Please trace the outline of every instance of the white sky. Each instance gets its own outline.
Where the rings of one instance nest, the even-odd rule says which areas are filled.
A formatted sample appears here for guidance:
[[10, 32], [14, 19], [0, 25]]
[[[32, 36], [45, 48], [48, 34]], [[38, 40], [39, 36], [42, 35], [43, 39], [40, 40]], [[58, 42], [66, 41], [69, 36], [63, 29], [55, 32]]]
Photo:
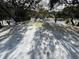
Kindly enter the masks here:
[[[48, 9], [48, 6], [49, 0], [42, 0], [41, 4], [42, 4], [45, 9]], [[58, 10], [57, 11], [59, 10], [60, 11], [66, 6], [64, 4], [59, 6], [54, 10]]]
[[48, 9], [48, 6], [49, 0], [43, 0], [40, 2], [41, 6], [42, 4], [44, 8], [47, 9]]

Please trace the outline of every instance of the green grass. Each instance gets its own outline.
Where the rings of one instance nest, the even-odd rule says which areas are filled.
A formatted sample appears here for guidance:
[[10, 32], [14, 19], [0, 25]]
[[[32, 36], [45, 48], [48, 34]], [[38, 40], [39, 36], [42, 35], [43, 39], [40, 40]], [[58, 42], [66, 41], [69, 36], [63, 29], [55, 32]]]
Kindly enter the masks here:
[[43, 23], [41, 22], [36, 22], [34, 23], [33, 24], [33, 28], [39, 28], [43, 27]]

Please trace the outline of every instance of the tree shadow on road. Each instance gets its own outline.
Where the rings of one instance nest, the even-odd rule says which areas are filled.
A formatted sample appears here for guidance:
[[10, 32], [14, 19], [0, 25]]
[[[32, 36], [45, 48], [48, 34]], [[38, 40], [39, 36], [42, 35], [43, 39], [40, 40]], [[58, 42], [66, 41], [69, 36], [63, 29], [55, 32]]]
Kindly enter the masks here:
[[28, 54], [32, 55], [31, 56], [31, 59], [79, 59], [79, 36], [77, 35], [72, 31], [67, 30], [65, 27], [57, 26], [55, 28], [54, 24], [52, 28], [49, 24], [47, 27], [46, 25], [44, 29], [40, 29], [37, 31], [36, 31], [33, 41], [35, 43], [32, 47], [32, 49]]
[[[6, 54], [3, 59], [7, 59], [10, 54], [17, 48], [17, 46], [21, 41], [24, 36], [23, 33], [25, 33], [27, 31], [27, 27], [26, 27], [23, 25], [17, 25], [15, 26], [7, 33], [9, 35], [7, 36], [8, 40], [6, 41], [4, 41], [6, 39], [3, 39], [1, 42], [4, 42], [2, 41], [6, 42], [5, 43], [1, 43], [0, 46], [0, 54], [4, 52], [10, 51], [7, 53]], [[7, 38], [5, 36], [4, 36], [4, 38]]]

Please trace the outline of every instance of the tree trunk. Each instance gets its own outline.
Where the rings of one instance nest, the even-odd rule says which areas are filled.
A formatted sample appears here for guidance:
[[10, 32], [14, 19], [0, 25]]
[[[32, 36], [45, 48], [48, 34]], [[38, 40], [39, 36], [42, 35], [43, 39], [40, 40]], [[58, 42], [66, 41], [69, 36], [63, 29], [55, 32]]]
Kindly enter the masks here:
[[78, 24], [75, 26], [79, 26], [79, 21]]
[[7, 21], [7, 22], [10, 27], [10, 21]]
[[75, 25], [73, 21], [73, 18], [71, 18], [71, 21], [72, 25]]
[[0, 28], [2, 28], [2, 24], [0, 22]]
[[55, 19], [55, 24], [57, 22], [57, 18], [55, 17], [54, 21]]

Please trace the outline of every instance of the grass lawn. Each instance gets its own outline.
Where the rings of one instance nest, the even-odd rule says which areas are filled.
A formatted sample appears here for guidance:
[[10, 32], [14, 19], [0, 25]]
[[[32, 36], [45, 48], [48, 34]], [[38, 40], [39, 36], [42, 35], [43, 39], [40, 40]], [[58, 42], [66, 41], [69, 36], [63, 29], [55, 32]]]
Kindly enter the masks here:
[[39, 28], [43, 27], [43, 23], [41, 22], [36, 22], [34, 23], [33, 24], [33, 28]]

